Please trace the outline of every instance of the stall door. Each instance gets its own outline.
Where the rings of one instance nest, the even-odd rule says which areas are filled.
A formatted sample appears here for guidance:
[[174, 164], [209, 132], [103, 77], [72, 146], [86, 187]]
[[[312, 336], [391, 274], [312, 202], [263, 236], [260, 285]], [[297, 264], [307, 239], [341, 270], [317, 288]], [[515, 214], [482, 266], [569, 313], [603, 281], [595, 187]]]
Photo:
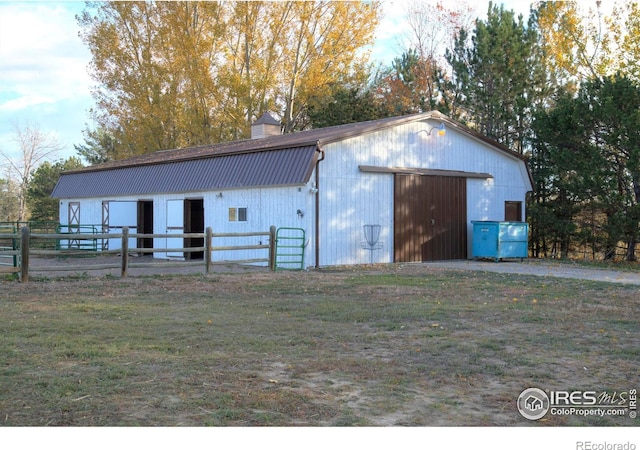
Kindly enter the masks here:
[[[147, 200], [139, 200], [137, 204], [137, 229], [140, 234], [151, 235], [154, 230], [153, 225], [154, 221], [153, 216], [153, 201]], [[154, 239], [150, 237], [145, 237], [143, 238], [138, 238], [137, 243], [137, 248], [146, 248], [153, 249]], [[140, 254], [144, 256], [144, 253]]]
[[399, 262], [433, 261], [437, 260], [466, 259], [467, 247], [466, 202], [466, 179], [459, 177], [426, 176], [407, 174], [395, 174], [394, 213], [394, 261]]
[[[106, 220], [103, 216], [103, 226], [107, 228], [109, 234], [117, 234], [122, 233], [123, 226], [129, 227], [129, 234], [137, 233], [137, 221], [138, 205], [136, 201], [108, 201], [108, 214]], [[112, 238], [108, 240], [108, 250], [114, 250], [121, 249], [123, 241], [119, 238]], [[128, 244], [129, 248], [136, 248], [136, 239], [130, 237]]]
[[[68, 225], [65, 230], [63, 226], [63, 231], [70, 233], [80, 233], [80, 202], [69, 202], [68, 207]], [[80, 241], [72, 239], [70, 240], [61, 240], [60, 243], [61, 248], [80, 248]]]
[[[166, 233], [180, 235], [184, 234], [184, 202], [181, 198], [180, 200], [167, 200], [167, 207]], [[166, 245], [168, 249], [174, 249], [183, 248], [184, 242], [182, 237], [169, 237], [167, 240]], [[184, 258], [184, 252], [174, 251], [167, 251], [167, 257], [172, 258]]]
[[[186, 199], [184, 202], [184, 221], [185, 233], [204, 233], [204, 214], [203, 199]], [[184, 248], [199, 247], [204, 247], [204, 238], [185, 238], [184, 243]], [[191, 252], [185, 253], [185, 258], [190, 259], [203, 259], [205, 253], [201, 251], [199, 252]]]

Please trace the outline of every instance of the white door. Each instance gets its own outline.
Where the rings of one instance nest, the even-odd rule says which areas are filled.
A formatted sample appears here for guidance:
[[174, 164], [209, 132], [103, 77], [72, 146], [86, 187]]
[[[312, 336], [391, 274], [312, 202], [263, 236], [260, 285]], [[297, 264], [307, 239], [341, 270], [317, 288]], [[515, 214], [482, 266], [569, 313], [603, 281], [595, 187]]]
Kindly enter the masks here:
[[[67, 233], [80, 233], [80, 202], [69, 202], [68, 207], [68, 225], [60, 227], [62, 232]], [[80, 240], [69, 239], [71, 240], [60, 240], [59, 243], [60, 247], [66, 249], [81, 248]]]
[[[166, 234], [184, 234], [184, 200], [167, 200], [167, 207]], [[171, 249], [180, 248], [184, 248], [184, 241], [182, 237], [178, 238], [167, 238], [166, 248]], [[171, 252], [167, 252], [167, 258], [184, 258], [184, 253], [175, 251]]]
[[[114, 234], [122, 232], [123, 227], [128, 226], [130, 234], [137, 233], [137, 201], [110, 201], [108, 211], [108, 232]], [[120, 249], [122, 242], [121, 238], [109, 239], [109, 249], [112, 250]], [[129, 237], [128, 244], [129, 248], [136, 248], [136, 239]]]

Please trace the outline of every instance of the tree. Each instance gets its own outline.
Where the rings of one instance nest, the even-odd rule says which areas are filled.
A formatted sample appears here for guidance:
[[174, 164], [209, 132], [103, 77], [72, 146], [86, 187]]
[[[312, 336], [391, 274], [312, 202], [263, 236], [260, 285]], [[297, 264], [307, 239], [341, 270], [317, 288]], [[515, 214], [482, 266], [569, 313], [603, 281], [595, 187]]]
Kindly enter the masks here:
[[611, 239], [608, 246], [609, 251], [620, 241], [625, 242], [627, 247], [625, 259], [629, 261], [636, 259], [635, 252], [636, 243], [640, 240], [640, 85], [621, 75], [617, 75], [593, 81], [585, 86], [585, 92], [591, 100], [584, 112], [591, 112], [597, 120], [596, 138], [600, 144], [599, 149], [604, 165], [601, 175], [602, 196], [607, 208], [607, 226]]
[[90, 3], [78, 20], [81, 27], [80, 36], [92, 52], [91, 73], [99, 85], [94, 94], [97, 104], [95, 119], [99, 127], [112, 133], [117, 143], [114, 154], [115, 159], [162, 149], [181, 147], [206, 143], [213, 139], [216, 123], [211, 110], [217, 103], [214, 77], [220, 55], [215, 51], [220, 47], [225, 30], [221, 20], [221, 5], [217, 2], [111, 2]]
[[111, 160], [115, 157], [116, 144], [116, 140], [111, 132], [103, 128], [98, 128], [93, 130], [88, 129], [82, 130], [85, 138], [85, 143], [78, 145], [74, 144], [74, 147], [79, 156], [83, 158], [91, 165], [103, 163]]
[[619, 241], [626, 244], [625, 260], [635, 260], [635, 248], [640, 236], [640, 87], [626, 77], [615, 76], [590, 80], [583, 83], [577, 96], [566, 94], [557, 99], [555, 108], [540, 113], [534, 127], [540, 143], [547, 148], [549, 170], [546, 181], [550, 195], [546, 203], [552, 206], [557, 225], [566, 228], [558, 236], [564, 257], [568, 256], [572, 239], [580, 235], [593, 246], [593, 252], [601, 252], [605, 259], [614, 259]]
[[539, 199], [530, 206], [530, 214], [535, 231], [532, 241], [537, 256], [548, 256], [549, 252], [564, 258], [568, 258], [576, 227], [574, 223], [582, 202], [587, 201], [592, 194], [588, 189], [582, 189], [586, 180], [576, 175], [584, 173], [584, 169], [576, 170], [578, 165], [584, 163], [593, 151], [593, 147], [583, 147], [583, 137], [590, 126], [580, 120], [575, 101], [571, 94], [564, 93], [555, 100], [556, 107], [549, 111], [543, 109], [537, 114], [533, 124], [537, 139], [534, 148], [533, 171]]
[[445, 66], [444, 52], [445, 48], [452, 48], [460, 30], [472, 28], [474, 21], [470, 5], [465, 2], [457, 2], [452, 6], [447, 6], [441, 1], [434, 2], [414, 1], [407, 4], [405, 19], [408, 28], [404, 34], [404, 48], [415, 49], [420, 59], [433, 61], [440, 66]]
[[42, 132], [38, 127], [28, 124], [24, 126], [15, 125], [13, 141], [17, 144], [18, 150], [18, 157], [13, 157], [4, 151], [0, 151], [0, 154], [8, 164], [10, 178], [15, 179], [18, 193], [18, 213], [17, 220], [22, 221], [27, 219], [28, 214], [26, 200], [28, 187], [32, 171], [36, 169], [38, 165], [48, 159], [53, 157], [64, 148], [56, 139], [53, 135]]
[[435, 108], [438, 96], [434, 82], [435, 66], [433, 60], [427, 60], [420, 56], [417, 51], [411, 49], [393, 60], [391, 72], [385, 80], [386, 87], [385, 102], [391, 115], [399, 115], [430, 111]]
[[248, 137], [250, 123], [268, 109], [281, 118], [286, 132], [306, 128], [309, 99], [331, 90], [334, 85], [344, 83], [362, 69], [366, 54], [360, 50], [372, 41], [380, 7], [379, 2], [335, 2], [331, 1], [291, 2], [123, 2], [111, 1], [91, 4], [78, 19], [82, 38], [92, 53], [91, 73], [99, 86], [95, 93], [97, 104], [95, 119], [99, 127], [109, 131], [115, 139], [114, 159], [164, 149], [197, 145]]
[[464, 42], [458, 40], [453, 52], [447, 52], [447, 59], [454, 71], [454, 77], [460, 90], [460, 104], [465, 110], [466, 120], [468, 124], [483, 134], [520, 153], [524, 153], [531, 114], [531, 106], [539, 92], [539, 79], [535, 78], [537, 34], [535, 28], [525, 26], [522, 16], [516, 18], [514, 12], [505, 10], [503, 6], [498, 7], [490, 3], [486, 21], [477, 21], [471, 47], [465, 49]]
[[466, 98], [464, 94], [466, 87], [470, 85], [470, 53], [468, 50], [470, 37], [469, 32], [466, 28], [461, 28], [455, 38], [451, 49], [447, 48], [445, 52], [445, 57], [451, 69], [451, 76], [446, 76], [445, 71], [441, 70], [438, 71], [436, 80], [443, 95], [443, 105], [452, 117], [470, 125], [472, 124], [468, 118], [469, 114], [465, 111], [464, 104]]
[[541, 47], [544, 55], [543, 63], [550, 83], [554, 86], [570, 92], [576, 92], [582, 80], [606, 75], [614, 60], [606, 48], [607, 37], [599, 1], [594, 2], [596, 9], [590, 8], [585, 12], [580, 6], [585, 2], [571, 1], [545, 1], [539, 3], [536, 9], [532, 10], [532, 15], [539, 31]]
[[422, 92], [413, 96], [424, 103], [421, 109], [437, 109], [456, 118], [456, 107], [455, 98], [451, 98], [451, 68], [447, 65], [446, 50], [455, 47], [457, 39], [461, 37], [466, 47], [467, 42], [465, 30], [470, 29], [474, 24], [473, 10], [467, 2], [457, 2], [452, 6], [445, 5], [442, 1], [433, 2], [415, 1], [408, 4], [405, 19], [408, 28], [405, 34], [405, 48], [410, 49], [418, 55], [415, 60], [416, 88]]
[[75, 157], [71, 157], [64, 161], [60, 160], [54, 163], [47, 161], [43, 162], [37, 169], [32, 172], [27, 192], [27, 201], [31, 215], [30, 219], [37, 221], [48, 221], [59, 222], [59, 209], [57, 199], [50, 197], [63, 171], [75, 169], [83, 167], [81, 160]]
[[381, 118], [383, 113], [372, 91], [366, 88], [339, 86], [331, 96], [318, 97], [310, 100], [310, 104], [308, 110], [308, 115], [312, 128], [322, 128], [337, 125], [373, 120]]
[[0, 178], [0, 222], [15, 222], [18, 217], [18, 192], [14, 182], [10, 179], [4, 179]]
[[622, 2], [621, 5], [616, 5], [613, 10], [611, 17], [604, 19], [610, 29], [610, 33], [605, 37], [605, 41], [603, 46], [610, 56], [609, 60], [614, 64], [614, 69], [618, 72], [636, 83], [640, 83], [640, 7], [637, 2]]
[[344, 2], [328, 1], [302, 2], [294, 1], [292, 7], [295, 12], [295, 20], [291, 21], [285, 33], [285, 62], [281, 74], [284, 81], [281, 96], [284, 104], [283, 125], [285, 133], [305, 128], [305, 116], [308, 100], [319, 92], [328, 90], [335, 84], [346, 81], [353, 76], [352, 70], [361, 69], [365, 56], [359, 56], [358, 51], [373, 41], [374, 31], [378, 23], [379, 2]]

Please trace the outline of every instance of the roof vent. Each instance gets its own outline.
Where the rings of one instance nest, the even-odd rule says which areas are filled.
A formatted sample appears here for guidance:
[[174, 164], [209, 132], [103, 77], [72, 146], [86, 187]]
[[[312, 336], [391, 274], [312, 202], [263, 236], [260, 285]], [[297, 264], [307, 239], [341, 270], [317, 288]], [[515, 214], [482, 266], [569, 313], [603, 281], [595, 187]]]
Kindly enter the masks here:
[[251, 125], [251, 139], [257, 139], [272, 136], [276, 136], [281, 134], [281, 126], [280, 122], [275, 119], [267, 112], [266, 112], [257, 120]]

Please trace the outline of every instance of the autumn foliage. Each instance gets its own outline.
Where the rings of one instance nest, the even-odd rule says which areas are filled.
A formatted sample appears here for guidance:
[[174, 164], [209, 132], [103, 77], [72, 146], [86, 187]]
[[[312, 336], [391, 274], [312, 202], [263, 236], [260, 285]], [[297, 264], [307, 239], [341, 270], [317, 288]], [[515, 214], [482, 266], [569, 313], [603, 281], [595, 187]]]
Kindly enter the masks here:
[[325, 1], [303, 2], [128, 2], [111, 1], [90, 3], [78, 19], [82, 38], [92, 52], [91, 74], [97, 83], [94, 93], [97, 105], [94, 115], [98, 126], [112, 132], [117, 142], [112, 157], [119, 158], [158, 150], [191, 146], [247, 137], [249, 124], [267, 110], [280, 116], [286, 133], [303, 127], [309, 98], [347, 80], [360, 70], [366, 57], [363, 47], [372, 42], [380, 7], [377, 2], [341, 2]]

